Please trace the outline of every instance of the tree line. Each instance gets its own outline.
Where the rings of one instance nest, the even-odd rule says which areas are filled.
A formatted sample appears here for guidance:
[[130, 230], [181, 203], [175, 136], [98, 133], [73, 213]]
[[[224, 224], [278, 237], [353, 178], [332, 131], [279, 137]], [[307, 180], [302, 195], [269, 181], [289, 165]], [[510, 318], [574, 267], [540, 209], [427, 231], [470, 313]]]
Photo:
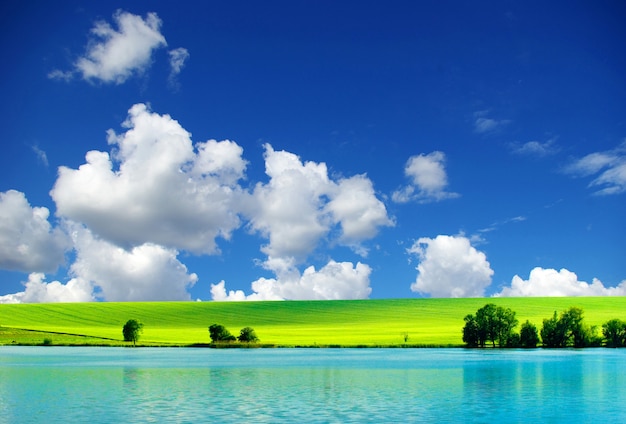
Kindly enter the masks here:
[[577, 307], [571, 307], [559, 314], [555, 311], [552, 317], [544, 319], [540, 330], [528, 320], [521, 324], [519, 332], [514, 331], [519, 323], [513, 310], [492, 304], [488, 304], [477, 310], [475, 314], [469, 314], [464, 317], [465, 324], [462, 331], [463, 341], [467, 347], [486, 347], [489, 343], [492, 347], [509, 348], [535, 348], [540, 344], [547, 348], [558, 348], [573, 347], [577, 348], [606, 346], [607, 347], [626, 347], [626, 322], [619, 319], [612, 319], [606, 322], [602, 326], [601, 334], [599, 334], [597, 326], [589, 326], [584, 322], [582, 309]]

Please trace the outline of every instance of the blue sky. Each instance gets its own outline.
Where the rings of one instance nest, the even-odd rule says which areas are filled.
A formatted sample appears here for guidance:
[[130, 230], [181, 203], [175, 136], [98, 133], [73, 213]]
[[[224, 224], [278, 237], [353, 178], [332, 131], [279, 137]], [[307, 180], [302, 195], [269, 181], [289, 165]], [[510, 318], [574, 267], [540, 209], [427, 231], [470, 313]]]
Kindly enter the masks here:
[[620, 2], [513, 2], [358, 1], [178, 2], [7, 2], [0, 6], [0, 43], [6, 59], [0, 84], [3, 133], [0, 160], [0, 302], [54, 302], [63, 301], [323, 299], [502, 296], [626, 295], [626, 27], [626, 7]]

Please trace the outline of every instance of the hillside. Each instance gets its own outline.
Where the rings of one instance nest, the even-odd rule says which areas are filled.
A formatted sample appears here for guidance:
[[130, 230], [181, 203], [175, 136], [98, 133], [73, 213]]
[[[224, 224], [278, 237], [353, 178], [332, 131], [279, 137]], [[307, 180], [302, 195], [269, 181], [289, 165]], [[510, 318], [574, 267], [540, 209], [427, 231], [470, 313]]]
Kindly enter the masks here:
[[234, 335], [244, 326], [253, 326], [263, 343], [282, 346], [347, 345], [400, 345], [404, 343], [404, 333], [408, 334], [408, 345], [462, 345], [461, 330], [464, 324], [463, 317], [488, 303], [493, 303], [514, 309], [520, 322], [528, 319], [540, 327], [543, 319], [574, 305], [584, 309], [585, 322], [591, 325], [599, 325], [612, 318], [626, 319], [626, 297], [598, 297], [591, 298], [405, 299], [330, 301], [239, 302], [152, 302], [52, 304], [14, 304], [0, 305], [0, 344], [8, 344], [25, 342], [36, 343], [46, 337], [58, 344], [117, 344], [122, 341], [121, 327], [128, 319], [136, 318], [145, 324], [141, 342], [147, 344], [172, 345], [185, 345], [210, 342], [207, 327], [214, 323], [224, 324]]

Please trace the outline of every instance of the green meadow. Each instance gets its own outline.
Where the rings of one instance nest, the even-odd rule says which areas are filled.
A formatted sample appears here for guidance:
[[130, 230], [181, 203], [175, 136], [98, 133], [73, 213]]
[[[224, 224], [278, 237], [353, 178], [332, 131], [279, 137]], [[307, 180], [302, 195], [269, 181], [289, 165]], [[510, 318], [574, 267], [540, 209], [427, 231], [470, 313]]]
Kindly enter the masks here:
[[241, 328], [249, 326], [254, 328], [263, 345], [284, 347], [303, 346], [462, 346], [461, 333], [464, 324], [463, 317], [488, 303], [492, 303], [513, 309], [520, 323], [530, 319], [539, 329], [543, 320], [572, 306], [582, 307], [586, 324], [600, 326], [611, 318], [626, 319], [626, 297], [556, 298], [483, 298], [461, 299], [402, 299], [323, 301], [209, 302], [158, 302], [35, 304], [0, 304], [0, 344], [42, 344], [44, 339], [53, 344], [86, 345], [124, 345], [121, 328], [128, 319], [138, 319], [145, 325], [139, 344], [149, 346], [184, 346], [210, 343], [208, 328], [213, 323], [225, 325], [233, 335], [238, 335]]

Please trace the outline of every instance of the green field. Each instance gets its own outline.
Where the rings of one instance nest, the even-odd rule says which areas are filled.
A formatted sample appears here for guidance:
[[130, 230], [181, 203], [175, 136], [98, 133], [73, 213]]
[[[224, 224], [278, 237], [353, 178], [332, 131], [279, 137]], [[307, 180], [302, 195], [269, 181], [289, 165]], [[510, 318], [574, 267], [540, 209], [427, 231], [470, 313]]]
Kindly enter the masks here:
[[235, 336], [245, 326], [253, 327], [263, 344], [279, 346], [400, 346], [404, 344], [404, 333], [408, 334], [408, 346], [462, 346], [461, 331], [464, 324], [463, 317], [488, 303], [492, 303], [513, 309], [521, 323], [528, 319], [540, 328], [543, 319], [551, 317], [554, 311], [560, 312], [572, 306], [583, 307], [585, 323], [598, 326], [612, 318], [626, 319], [626, 297], [558, 298], [393, 299], [377, 300], [254, 302], [164, 302], [45, 304], [0, 304], [0, 344], [41, 344], [46, 337], [54, 344], [76, 344], [117, 345], [124, 344], [121, 331], [124, 323], [132, 318], [142, 321], [145, 326], [140, 342], [144, 345], [188, 345], [209, 343], [208, 326], [214, 323], [225, 325]]

